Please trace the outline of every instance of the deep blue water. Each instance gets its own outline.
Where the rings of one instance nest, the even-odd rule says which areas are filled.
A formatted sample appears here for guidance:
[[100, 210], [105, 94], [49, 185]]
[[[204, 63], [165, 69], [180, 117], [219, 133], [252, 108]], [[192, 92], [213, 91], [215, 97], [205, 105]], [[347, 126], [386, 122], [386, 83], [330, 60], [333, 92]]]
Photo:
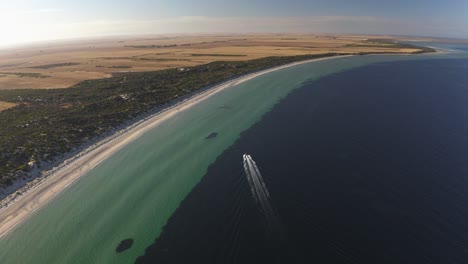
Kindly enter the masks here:
[[[380, 63], [332, 75], [305, 85], [292, 93], [249, 130], [210, 167], [208, 173], [184, 201], [169, 221], [162, 234], [137, 262], [142, 263], [419, 263], [468, 263], [468, 59], [450, 59]], [[262, 173], [271, 196], [271, 201], [280, 221], [280, 228], [273, 233], [265, 228], [265, 220], [251, 194], [242, 163], [243, 153], [251, 154]]]

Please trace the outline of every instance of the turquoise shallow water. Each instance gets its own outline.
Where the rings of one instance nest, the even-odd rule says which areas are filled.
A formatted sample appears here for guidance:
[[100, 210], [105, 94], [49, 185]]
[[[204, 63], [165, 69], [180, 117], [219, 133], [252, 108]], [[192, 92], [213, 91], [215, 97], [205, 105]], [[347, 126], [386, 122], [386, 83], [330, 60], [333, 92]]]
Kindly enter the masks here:
[[[102, 163], [37, 213], [13, 232], [0, 241], [0, 255], [1, 263], [132, 263], [136, 257], [143, 254], [145, 249], [161, 231], [168, 219], [191, 190], [200, 180], [208, 168], [225, 149], [232, 145], [241, 133], [257, 122], [283, 98], [293, 90], [299, 87], [305, 82], [315, 80], [323, 76], [376, 62], [425, 58], [433, 55], [422, 56], [367, 56], [327, 60], [304, 64], [264, 75], [223, 91], [156, 127]], [[115, 253], [115, 248], [120, 241], [127, 238], [134, 238], [134, 243], [131, 249], [119, 254]], [[215, 139], [204, 139], [213, 132], [219, 133]]]

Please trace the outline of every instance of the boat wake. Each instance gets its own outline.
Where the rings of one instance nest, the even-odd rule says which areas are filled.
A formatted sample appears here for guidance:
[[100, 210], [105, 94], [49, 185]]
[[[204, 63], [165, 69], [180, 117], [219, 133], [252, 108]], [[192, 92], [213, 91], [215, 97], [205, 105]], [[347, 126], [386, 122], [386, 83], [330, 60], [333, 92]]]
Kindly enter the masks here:
[[270, 195], [266, 187], [265, 182], [255, 162], [250, 155], [244, 153], [243, 158], [243, 162], [244, 168], [251, 190], [253, 196], [257, 203], [259, 204], [260, 210], [265, 217], [267, 224], [267, 228], [271, 231], [277, 231], [279, 227], [279, 220], [270, 202]]

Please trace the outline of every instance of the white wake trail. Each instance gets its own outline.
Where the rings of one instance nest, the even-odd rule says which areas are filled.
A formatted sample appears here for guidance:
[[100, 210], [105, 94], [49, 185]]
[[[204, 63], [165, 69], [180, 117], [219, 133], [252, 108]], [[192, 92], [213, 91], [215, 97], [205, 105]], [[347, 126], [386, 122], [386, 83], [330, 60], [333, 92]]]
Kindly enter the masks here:
[[265, 217], [270, 228], [275, 228], [278, 224], [275, 213], [271, 205], [270, 200], [270, 195], [267, 189], [263, 178], [256, 164], [253, 160], [250, 155], [244, 153], [243, 158], [243, 163], [244, 167], [247, 177], [254, 199], [259, 203], [261, 210]]

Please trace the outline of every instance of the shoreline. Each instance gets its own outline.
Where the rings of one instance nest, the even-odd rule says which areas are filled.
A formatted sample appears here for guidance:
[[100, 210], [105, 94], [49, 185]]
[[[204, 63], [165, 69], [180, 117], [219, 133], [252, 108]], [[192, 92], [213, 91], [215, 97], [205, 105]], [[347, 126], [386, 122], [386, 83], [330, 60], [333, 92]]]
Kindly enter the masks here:
[[0, 201], [0, 239], [26, 220], [37, 211], [87, 173], [106, 159], [142, 135], [178, 113], [185, 110], [217, 93], [254, 78], [268, 73], [302, 64], [318, 61], [355, 56], [356, 55], [339, 55], [329, 57], [306, 60], [269, 68], [238, 77], [213, 86], [209, 86], [197, 92], [183, 96], [173, 102], [157, 107], [152, 111], [136, 119], [132, 119], [99, 138], [70, 153], [57, 161], [58, 166], [44, 170], [35, 178]]

